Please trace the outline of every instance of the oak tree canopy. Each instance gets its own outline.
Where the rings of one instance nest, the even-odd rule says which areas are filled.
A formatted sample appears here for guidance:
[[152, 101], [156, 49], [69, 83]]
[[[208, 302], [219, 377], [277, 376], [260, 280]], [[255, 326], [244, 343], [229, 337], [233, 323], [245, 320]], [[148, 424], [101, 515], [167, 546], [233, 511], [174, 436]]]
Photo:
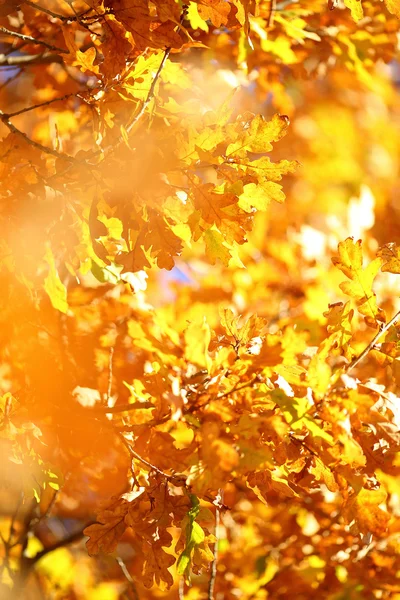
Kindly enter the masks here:
[[399, 70], [400, 8], [399, 0], [189, 0], [0, 0], [0, 449], [0, 596], [8, 600], [231, 599], [359, 600], [400, 598], [400, 219], [399, 180], [400, 135]]

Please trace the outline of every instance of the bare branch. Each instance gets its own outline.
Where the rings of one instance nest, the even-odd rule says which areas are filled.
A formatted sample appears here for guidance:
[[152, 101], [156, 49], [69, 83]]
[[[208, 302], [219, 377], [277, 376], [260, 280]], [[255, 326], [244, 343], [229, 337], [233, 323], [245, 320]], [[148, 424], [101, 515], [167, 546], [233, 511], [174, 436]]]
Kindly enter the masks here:
[[61, 52], [59, 53], [69, 54], [69, 51], [64, 49], [59, 48], [41, 40], [39, 40], [30, 36], [9, 30], [3, 27], [0, 27], [0, 32], [23, 40], [23, 41], [35, 44], [42, 45], [51, 50], [55, 52]]

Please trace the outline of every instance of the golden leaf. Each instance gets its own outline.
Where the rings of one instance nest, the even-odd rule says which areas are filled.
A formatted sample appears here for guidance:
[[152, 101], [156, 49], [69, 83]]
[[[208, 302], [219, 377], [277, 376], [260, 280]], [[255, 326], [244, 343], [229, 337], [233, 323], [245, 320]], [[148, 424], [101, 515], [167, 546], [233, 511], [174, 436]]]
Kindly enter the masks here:
[[344, 242], [340, 242], [338, 248], [339, 256], [332, 259], [333, 264], [339, 268], [351, 281], [341, 283], [340, 286], [343, 292], [355, 299], [357, 305], [360, 313], [366, 317], [366, 321], [370, 324], [376, 324], [376, 320], [384, 320], [384, 316], [378, 307], [376, 301], [376, 296], [372, 289], [372, 285], [382, 263], [381, 259], [377, 258], [370, 262], [366, 268], [363, 268], [362, 243], [360, 239], [355, 243], [353, 238], [347, 238]]

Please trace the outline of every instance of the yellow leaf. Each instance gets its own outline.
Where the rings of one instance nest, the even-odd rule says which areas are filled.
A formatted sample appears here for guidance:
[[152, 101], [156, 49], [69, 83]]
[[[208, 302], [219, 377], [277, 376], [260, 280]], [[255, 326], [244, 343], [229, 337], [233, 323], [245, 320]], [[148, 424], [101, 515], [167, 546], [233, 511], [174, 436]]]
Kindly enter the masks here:
[[55, 265], [55, 261], [50, 246], [48, 246], [45, 255], [45, 259], [49, 266], [49, 272], [44, 283], [44, 288], [49, 297], [54, 308], [66, 314], [68, 310], [67, 293], [67, 289], [61, 281]]
[[400, 5], [399, 0], [385, 0], [385, 2], [386, 6], [390, 13], [391, 13], [399, 18], [400, 18]]
[[144, 542], [143, 547], [145, 558], [142, 575], [143, 577], [143, 585], [147, 588], [151, 588], [155, 582], [163, 592], [168, 589], [173, 585], [173, 578], [168, 569], [175, 563], [175, 558], [163, 550], [163, 547], [171, 545], [172, 539], [171, 535], [165, 530], [161, 530], [160, 537], [157, 541], [152, 543]]
[[252, 208], [263, 211], [266, 210], [271, 201], [284, 202], [285, 196], [280, 185], [271, 181], [266, 181], [263, 185], [259, 185], [252, 183], [245, 185], [243, 189], [243, 193], [239, 196], [239, 201], [238, 205], [247, 212], [251, 212]]
[[345, 5], [351, 10], [351, 14], [354, 20], [357, 22], [362, 19], [364, 15], [361, 0], [344, 0]]
[[388, 513], [378, 506], [385, 502], [387, 494], [383, 488], [372, 490], [362, 488], [359, 492], [356, 497], [351, 500], [346, 508], [346, 512], [349, 519], [355, 519], [360, 532], [365, 533], [372, 533], [378, 536], [383, 535], [387, 529], [388, 522], [390, 517]]
[[190, 1], [187, 11], [187, 17], [190, 23], [191, 29], [200, 29], [208, 33], [209, 29], [207, 23], [199, 14], [198, 10], [198, 6], [196, 2]]
[[346, 281], [340, 284], [340, 287], [344, 293], [354, 298], [361, 314], [366, 317], [366, 321], [370, 324], [375, 324], [377, 320], [384, 320], [382, 312], [377, 306], [375, 294], [372, 289], [372, 285], [382, 263], [381, 258], [376, 258], [365, 268], [363, 268], [362, 243], [360, 239], [356, 243], [351, 237], [339, 243], [338, 250], [339, 256], [332, 258], [333, 264], [339, 268], [346, 276], [351, 281]]
[[378, 250], [378, 256], [382, 258], [383, 262], [382, 271], [396, 274], [400, 274], [400, 246], [395, 243], [389, 243]]
[[99, 67], [92, 64], [96, 58], [96, 49], [93, 47], [88, 48], [84, 53], [80, 51], [75, 41], [75, 31], [67, 27], [63, 27], [62, 30], [66, 44], [70, 54], [66, 59], [71, 64], [74, 66], [79, 66], [83, 72], [89, 71], [96, 74], [99, 74]]
[[209, 3], [205, 4], [199, 3], [198, 6], [198, 12], [201, 18], [205, 21], [209, 20], [217, 27], [221, 27], [222, 25], [226, 25], [228, 21], [228, 16], [230, 12], [230, 4], [222, 0], [213, 0]]
[[210, 328], [205, 319], [201, 323], [191, 322], [184, 332], [185, 344], [185, 352], [187, 360], [194, 364], [207, 369], [209, 371], [212, 365], [212, 361], [208, 351], [208, 347], [211, 339], [211, 333]]
[[212, 227], [204, 233], [204, 238], [206, 246], [206, 254], [210, 260], [211, 264], [216, 264], [217, 260], [221, 261], [224, 265], [228, 266], [231, 256], [229, 248], [224, 244], [224, 239], [221, 233], [216, 228]]
[[229, 145], [226, 152], [226, 156], [238, 155], [242, 155], [247, 152], [262, 153], [268, 152], [273, 149], [271, 142], [277, 141], [285, 135], [289, 124], [289, 118], [284, 115], [275, 114], [270, 121], [265, 121], [264, 117], [258, 115], [252, 119], [250, 125], [237, 140], [237, 141]]

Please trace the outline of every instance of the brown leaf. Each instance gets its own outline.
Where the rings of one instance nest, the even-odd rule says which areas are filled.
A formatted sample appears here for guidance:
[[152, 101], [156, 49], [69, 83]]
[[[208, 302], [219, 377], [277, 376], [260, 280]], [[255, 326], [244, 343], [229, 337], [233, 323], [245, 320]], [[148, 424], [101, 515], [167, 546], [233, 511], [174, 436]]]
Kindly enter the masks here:
[[174, 582], [171, 574], [168, 569], [175, 563], [175, 558], [164, 550], [163, 547], [170, 547], [172, 542], [172, 536], [166, 530], [162, 530], [160, 534], [160, 538], [156, 541], [152, 543], [145, 541], [143, 545], [143, 552], [145, 556], [142, 575], [143, 575], [143, 585], [147, 588], [151, 588], [154, 583], [163, 591], [170, 589]]

